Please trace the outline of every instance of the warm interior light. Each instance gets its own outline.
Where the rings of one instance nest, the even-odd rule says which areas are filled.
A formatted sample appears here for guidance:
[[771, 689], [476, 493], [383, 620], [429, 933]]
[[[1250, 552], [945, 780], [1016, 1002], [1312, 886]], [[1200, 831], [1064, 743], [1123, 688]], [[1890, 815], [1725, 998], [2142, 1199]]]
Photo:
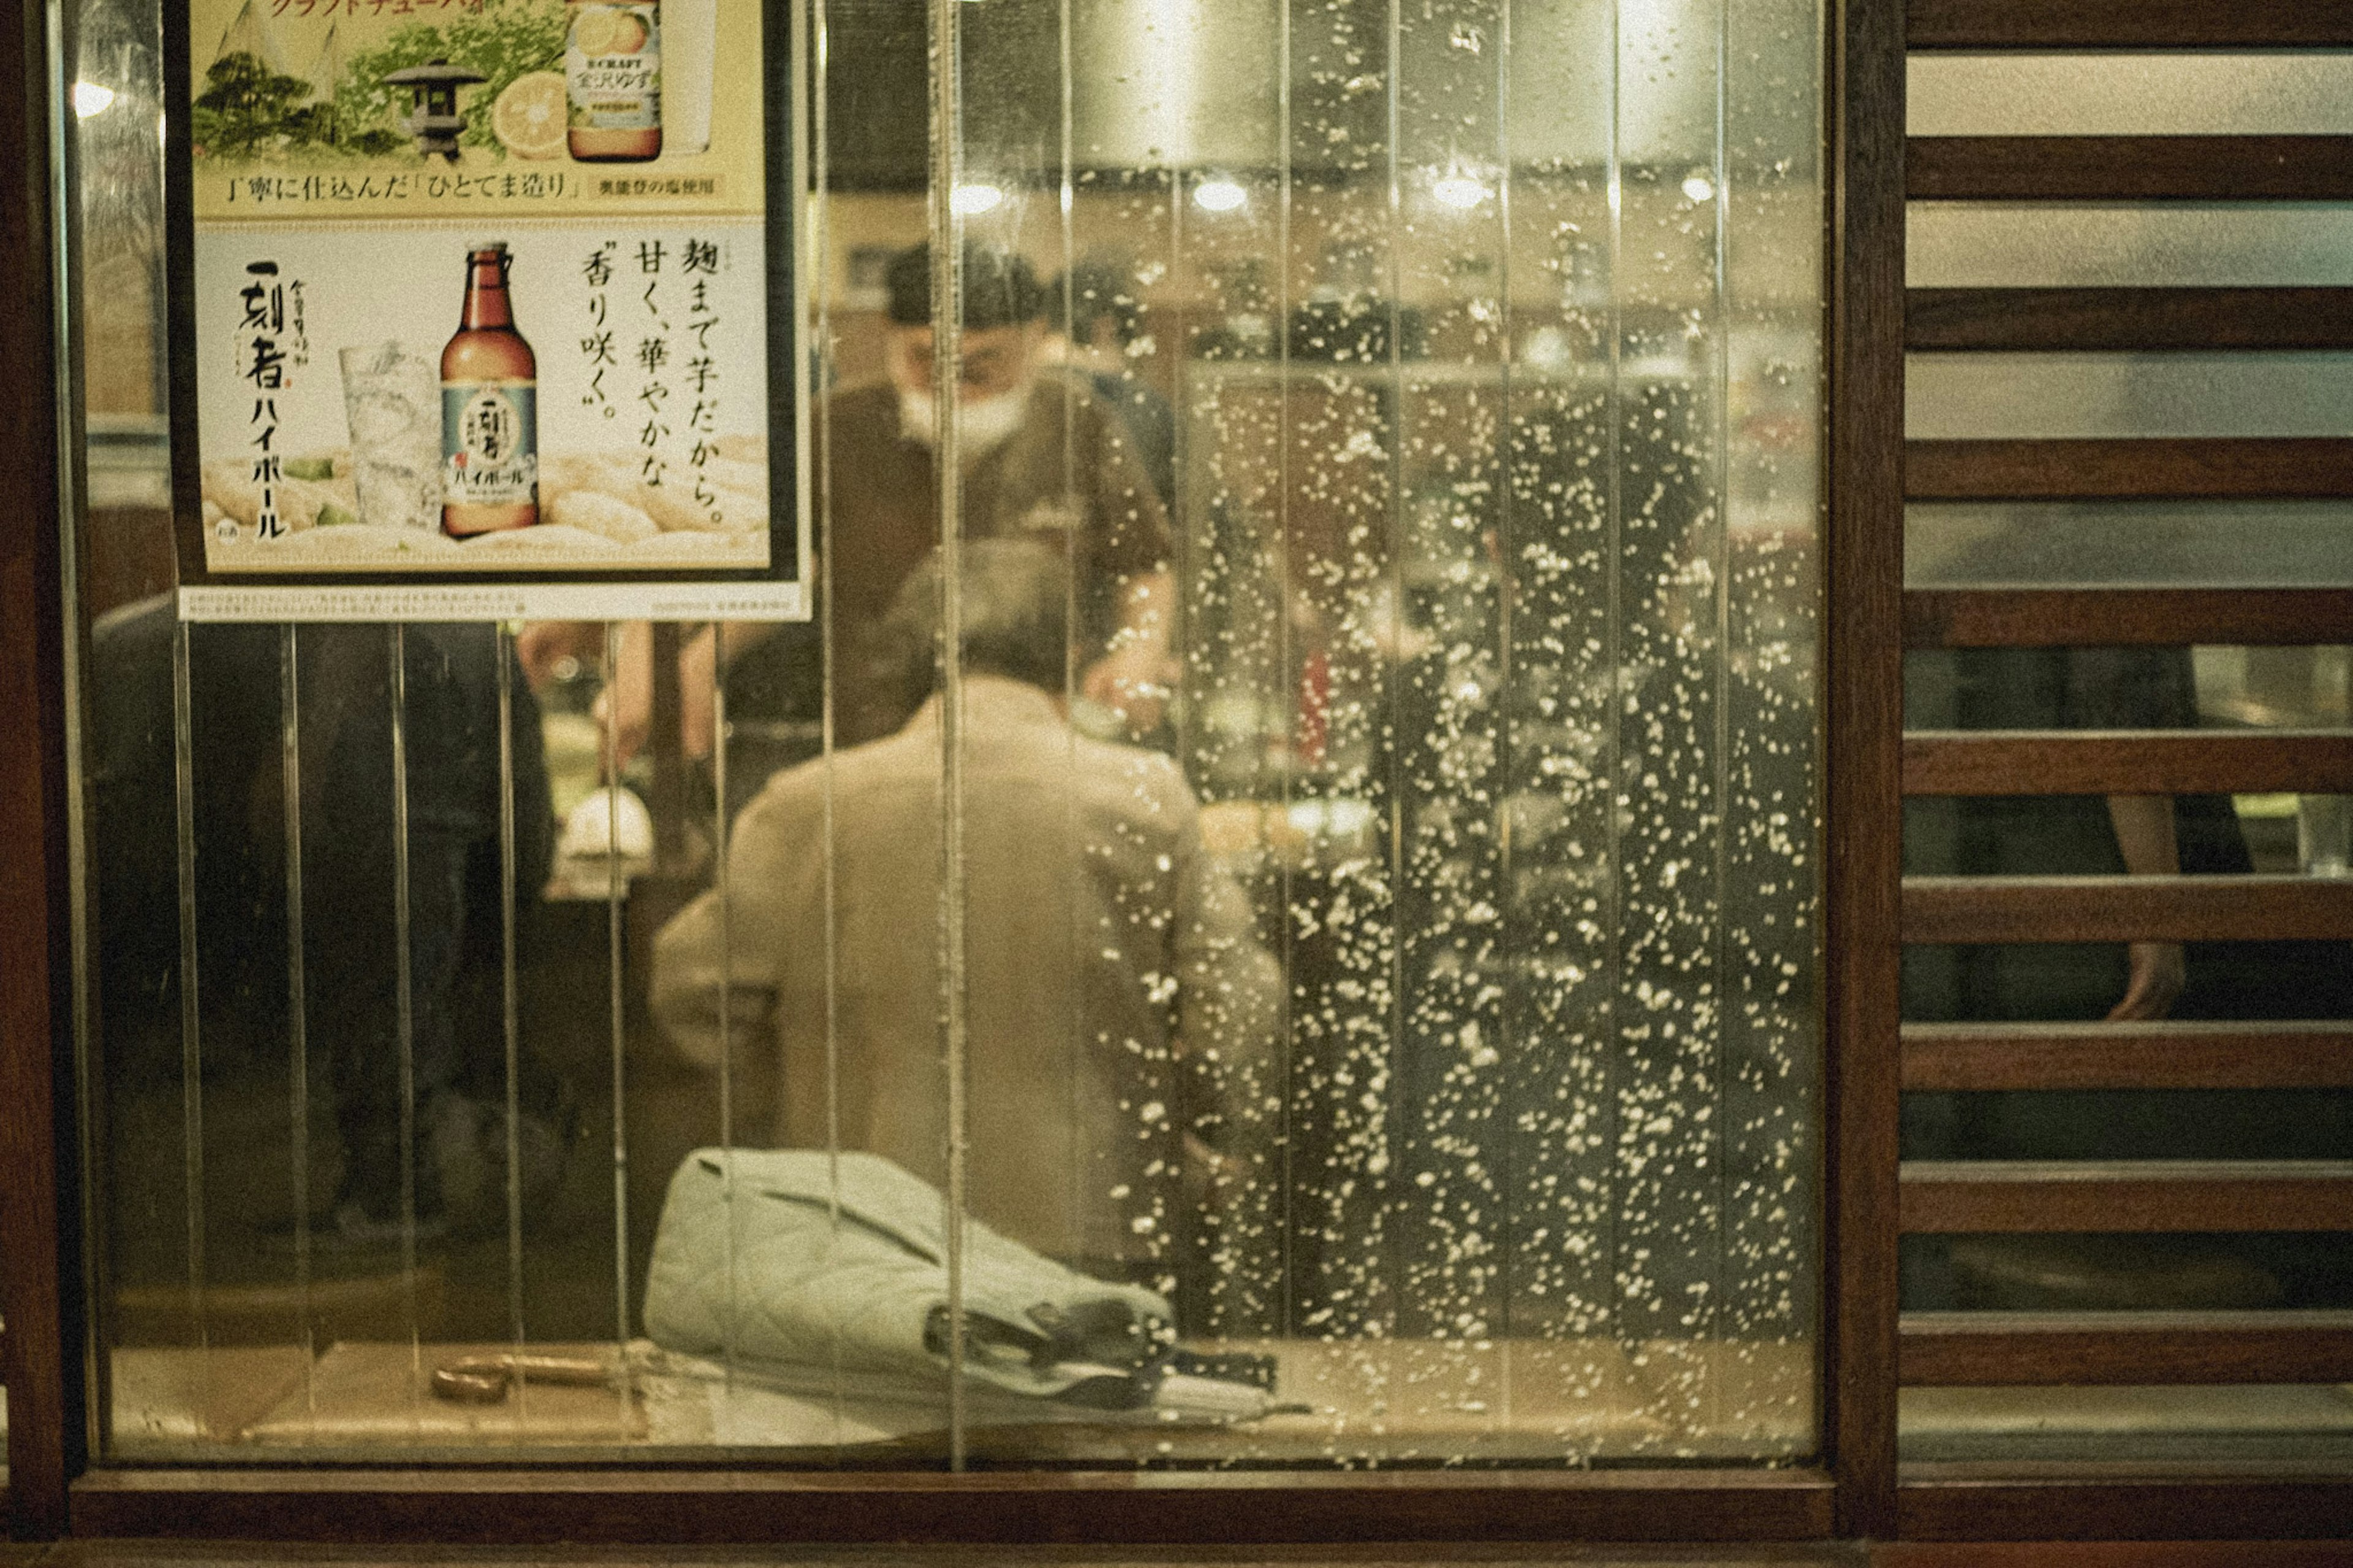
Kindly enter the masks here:
[[1440, 178], [1432, 185], [1432, 193], [1440, 202], [1449, 206], [1466, 211], [1475, 207], [1489, 196], [1490, 192], [1482, 183], [1466, 174], [1453, 174]]
[[952, 211], [957, 216], [971, 216], [986, 214], [998, 207], [1005, 199], [1005, 192], [996, 185], [976, 183], [958, 185], [953, 192], [950, 204]]
[[1704, 204], [1715, 199], [1715, 189], [1710, 178], [1706, 174], [1694, 173], [1683, 180], [1681, 189], [1689, 200], [1695, 204]]
[[72, 89], [72, 100], [78, 117], [87, 119], [103, 111], [112, 103], [116, 96], [115, 90], [100, 85], [85, 81], [77, 81]]
[[1214, 213], [1226, 213], [1237, 210], [1246, 205], [1249, 194], [1240, 184], [1229, 179], [1214, 178], [1204, 182], [1196, 188], [1193, 200], [1204, 210]]

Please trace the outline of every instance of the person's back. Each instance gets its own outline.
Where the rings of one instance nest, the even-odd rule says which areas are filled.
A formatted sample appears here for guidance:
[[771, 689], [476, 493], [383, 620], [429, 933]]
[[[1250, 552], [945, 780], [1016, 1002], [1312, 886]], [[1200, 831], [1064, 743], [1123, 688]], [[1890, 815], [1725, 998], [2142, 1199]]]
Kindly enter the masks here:
[[[1190, 1131], [1213, 1142], [1223, 1074], [1244, 1072], [1262, 1051], [1278, 982], [1240, 889], [1200, 849], [1196, 799], [1166, 756], [1080, 736], [1041, 682], [977, 670], [965, 679], [961, 810], [965, 1018], [963, 1058], [968, 1196], [975, 1216], [1022, 1243], [1096, 1272], [1144, 1279], [1169, 1270]], [[772, 1034], [783, 1070], [774, 1136], [782, 1146], [864, 1148], [945, 1186], [950, 1128], [941, 977], [944, 805], [939, 698], [934, 694], [896, 734], [778, 773], [737, 819], [724, 889], [707, 894], [662, 933], [657, 954], [654, 1005], [667, 1030], [688, 1055], [716, 1060], [722, 940], [743, 1039]], [[996, 552], [1042, 556], [1041, 583], [1066, 581], [1051, 553], [1032, 545], [993, 545]]]
[[[967, 1176], [974, 1213], [1008, 1235], [1072, 1261], [1148, 1260], [1169, 1217], [1146, 1167], [1181, 1165], [1181, 1098], [1173, 1066], [1176, 981], [1198, 913], [1195, 803], [1172, 764], [1156, 754], [1075, 737], [1041, 690], [983, 676], [968, 682], [962, 832], [965, 910]], [[831, 766], [836, 1039], [829, 1056], [823, 966], [790, 965], [778, 977], [776, 1026], [784, 1072], [776, 1138], [783, 1146], [823, 1147], [831, 1121], [844, 1144], [881, 1153], [935, 1184], [946, 1183], [947, 1077], [940, 1027], [940, 895], [942, 810], [937, 702], [892, 738], [840, 754]], [[823, 952], [825, 763], [780, 773], [738, 824], [738, 844], [772, 846], [791, 951]], [[839, 1064], [833, 1099], [826, 1091], [828, 1059]]]

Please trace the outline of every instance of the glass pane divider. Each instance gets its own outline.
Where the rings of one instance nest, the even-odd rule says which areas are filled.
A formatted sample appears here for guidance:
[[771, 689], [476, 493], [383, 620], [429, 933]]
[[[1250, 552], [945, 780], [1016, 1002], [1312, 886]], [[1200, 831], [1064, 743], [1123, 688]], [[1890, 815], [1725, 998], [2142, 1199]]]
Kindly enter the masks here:
[[289, 622], [280, 628], [280, 738], [287, 921], [289, 1100], [290, 1142], [290, 1190], [293, 1233], [298, 1343], [302, 1358], [301, 1378], [305, 1413], [316, 1426], [316, 1352], [311, 1281], [310, 1121], [302, 841], [304, 827], [298, 626]]
[[966, 1467], [967, 1436], [965, 1291], [967, 1170], [965, 956], [966, 910], [964, 879], [964, 696], [961, 613], [963, 523], [959, 393], [962, 383], [965, 224], [956, 200], [964, 174], [962, 0], [929, 0], [931, 180], [928, 188], [934, 457], [938, 500], [940, 787], [940, 981], [947, 1129], [944, 1220], [946, 1282], [949, 1470], [960, 1474]]
[[[516, 1357], [525, 1354], [528, 1342], [525, 1306], [521, 1087], [522, 1050], [518, 899], [519, 852], [515, 778], [513, 675], [516, 655], [514, 629], [501, 623], [494, 632], [499, 740], [498, 792], [498, 842], [501, 868], [501, 1004], [504, 1090], [505, 1209], [509, 1331]], [[518, 1438], [528, 1429], [530, 1379], [518, 1373], [508, 1380]]]
[[207, 1275], [203, 1032], [200, 996], [197, 873], [191, 629], [185, 622], [175, 624], [172, 635], [174, 752], [177, 851], [182, 1102], [183, 1170], [189, 1327], [195, 1337], [199, 1397], [208, 1407], [215, 1381]]
[[629, 1184], [627, 1099], [626, 898], [629, 887], [623, 871], [620, 840], [622, 781], [618, 738], [619, 699], [627, 628], [619, 622], [606, 622], [603, 628], [604, 685], [614, 717], [602, 726], [604, 773], [609, 795], [606, 813], [606, 869], [611, 1133], [610, 1154], [613, 1201], [615, 1387], [617, 1413], [626, 1430], [634, 1381], [628, 1370], [630, 1259], [628, 1236]]
[[393, 841], [393, 942], [395, 963], [395, 1015], [398, 1092], [399, 1250], [404, 1318], [409, 1350], [409, 1375], [405, 1402], [419, 1442], [422, 1436], [427, 1394], [419, 1293], [417, 1123], [412, 914], [412, 854], [407, 737], [406, 626], [396, 621], [386, 626]]

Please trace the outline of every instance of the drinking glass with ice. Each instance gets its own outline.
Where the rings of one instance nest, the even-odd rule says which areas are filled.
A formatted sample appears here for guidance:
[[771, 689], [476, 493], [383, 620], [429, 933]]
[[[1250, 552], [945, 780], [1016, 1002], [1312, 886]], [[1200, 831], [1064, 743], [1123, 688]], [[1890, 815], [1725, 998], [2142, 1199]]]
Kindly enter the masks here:
[[370, 525], [438, 531], [441, 524], [441, 398], [437, 363], [397, 341], [343, 348], [340, 357], [361, 521]]

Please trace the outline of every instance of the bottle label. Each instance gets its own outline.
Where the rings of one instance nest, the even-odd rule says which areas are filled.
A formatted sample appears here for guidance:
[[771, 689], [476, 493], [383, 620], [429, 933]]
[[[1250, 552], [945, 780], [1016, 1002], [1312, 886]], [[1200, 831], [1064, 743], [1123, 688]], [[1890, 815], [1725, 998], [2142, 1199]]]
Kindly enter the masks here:
[[660, 43], [657, 4], [586, 5], [576, 8], [568, 35], [565, 58], [570, 128], [577, 130], [624, 131], [655, 130], [660, 124]]
[[444, 503], [462, 505], [502, 505], [535, 501], [537, 493], [536, 386], [532, 381], [442, 383]]

